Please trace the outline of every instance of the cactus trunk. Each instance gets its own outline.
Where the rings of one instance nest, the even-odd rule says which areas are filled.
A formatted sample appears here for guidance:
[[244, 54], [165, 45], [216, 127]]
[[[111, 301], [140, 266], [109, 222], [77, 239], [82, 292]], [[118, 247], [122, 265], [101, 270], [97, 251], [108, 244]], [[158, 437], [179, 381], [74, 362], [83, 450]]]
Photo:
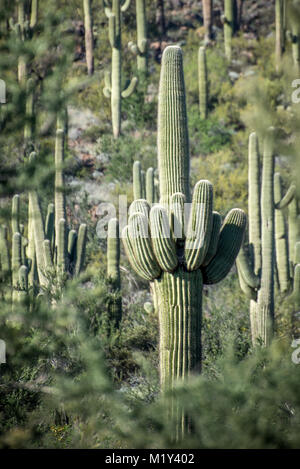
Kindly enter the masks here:
[[226, 58], [230, 61], [231, 61], [232, 51], [232, 38], [234, 34], [235, 25], [234, 4], [234, 0], [225, 0], [224, 3], [224, 34], [225, 52]]
[[94, 45], [93, 42], [93, 25], [91, 5], [91, 0], [83, 0], [84, 15], [85, 35], [85, 44], [86, 58], [88, 73], [88, 75], [92, 75], [94, 72], [94, 56], [93, 49]]
[[199, 87], [199, 106], [200, 116], [203, 120], [207, 118], [208, 110], [208, 87], [207, 70], [206, 51], [205, 47], [200, 47], [198, 54], [198, 65]]
[[148, 66], [148, 54], [147, 33], [146, 10], [146, 4], [145, 0], [136, 0], [136, 7], [137, 29], [137, 44], [138, 48], [137, 59], [137, 69], [141, 72], [146, 74]]
[[212, 34], [213, 16], [213, 0], [203, 0], [202, 4], [203, 6], [203, 19], [205, 30], [205, 42], [209, 42], [212, 38]]

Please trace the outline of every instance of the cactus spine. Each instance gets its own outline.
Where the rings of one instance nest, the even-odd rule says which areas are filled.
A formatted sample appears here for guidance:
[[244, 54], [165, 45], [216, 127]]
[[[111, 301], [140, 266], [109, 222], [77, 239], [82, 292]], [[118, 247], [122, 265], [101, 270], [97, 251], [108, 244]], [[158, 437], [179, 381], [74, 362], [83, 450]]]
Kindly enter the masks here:
[[83, 0], [84, 19], [85, 33], [85, 44], [86, 58], [88, 73], [88, 75], [92, 75], [94, 72], [94, 55], [93, 50], [94, 46], [93, 35], [93, 24], [92, 11], [91, 6], [92, 0]]
[[213, 0], [204, 0], [202, 1], [203, 13], [203, 19], [205, 30], [205, 43], [211, 42], [212, 36], [213, 12]]
[[128, 86], [122, 91], [121, 87], [122, 75], [121, 71], [122, 65], [122, 52], [121, 31], [122, 13], [126, 12], [130, 5], [130, 0], [111, 0], [111, 4], [108, 0], [105, 0], [105, 13], [109, 20], [109, 38], [112, 49], [111, 79], [107, 74], [104, 92], [105, 96], [111, 97], [111, 108], [113, 132], [115, 138], [119, 137], [121, 130], [121, 105], [122, 99], [126, 98], [132, 95], [137, 85], [137, 78], [134, 76]]
[[273, 148], [274, 130], [270, 129], [264, 141], [262, 168], [262, 175], [260, 179], [260, 159], [257, 134], [252, 133], [249, 138], [249, 253], [242, 249], [237, 259], [237, 263], [240, 285], [242, 290], [250, 300], [250, 317], [253, 346], [260, 342], [264, 345], [269, 345], [273, 334], [274, 318], [274, 281], [275, 259], [275, 239], [276, 237], [277, 262], [281, 292], [286, 292], [286, 285], [288, 270], [286, 255], [286, 241], [284, 237], [284, 225], [281, 210], [291, 202], [294, 190], [292, 186], [284, 198], [282, 197], [279, 175], [274, 175], [274, 157]]
[[[189, 171], [189, 149], [182, 55], [181, 49], [176, 46], [169, 46], [163, 52], [159, 96], [158, 129], [158, 162], [160, 178], [160, 204], [155, 204], [147, 216], [147, 202], [138, 200], [130, 210], [129, 222], [122, 232], [122, 236], [126, 253], [133, 268], [139, 275], [150, 282], [154, 300], [159, 317], [160, 327], [160, 372], [162, 389], [172, 387], [176, 379], [184, 379], [193, 371], [201, 369], [201, 319], [202, 287], [203, 283], [214, 283], [223, 279], [232, 267], [241, 244], [245, 227], [246, 219], [244, 212], [238, 209], [232, 210], [227, 217], [219, 234], [213, 229], [212, 186], [208, 181], [199, 181], [194, 191], [187, 241], [175, 236], [173, 223], [175, 215], [182, 220], [184, 214], [177, 209], [183, 205], [171, 203], [175, 200], [190, 202]], [[203, 264], [211, 244], [216, 244], [215, 254], [205, 267]]]
[[199, 104], [200, 116], [203, 120], [207, 118], [208, 110], [208, 85], [207, 68], [206, 51], [205, 47], [200, 47], [198, 54], [198, 68], [199, 90]]

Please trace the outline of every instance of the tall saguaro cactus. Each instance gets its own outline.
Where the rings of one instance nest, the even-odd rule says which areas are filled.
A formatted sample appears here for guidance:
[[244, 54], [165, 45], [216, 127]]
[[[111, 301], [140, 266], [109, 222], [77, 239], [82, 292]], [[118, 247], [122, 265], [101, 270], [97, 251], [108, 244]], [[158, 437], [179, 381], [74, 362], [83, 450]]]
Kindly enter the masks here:
[[106, 4], [105, 11], [109, 21], [109, 38], [112, 49], [112, 55], [111, 74], [106, 76], [106, 81], [104, 90], [103, 90], [106, 97], [111, 98], [111, 109], [113, 132], [115, 138], [119, 137], [121, 130], [121, 106], [122, 100], [132, 95], [137, 85], [137, 78], [133, 77], [127, 87], [122, 91], [121, 84], [122, 86], [122, 46], [121, 35], [122, 13], [126, 12], [130, 5], [131, 0], [110, 0], [104, 0], [105, 6]]
[[[265, 345], [269, 345], [273, 334], [274, 318], [274, 282], [275, 260], [275, 227], [277, 230], [276, 234], [277, 256], [282, 269], [282, 263], [286, 262], [282, 256], [284, 251], [284, 245], [282, 241], [282, 220], [279, 213], [275, 216], [275, 209], [282, 210], [291, 202], [294, 190], [292, 186], [284, 198], [278, 186], [277, 175], [274, 188], [274, 130], [270, 128], [264, 142], [262, 169], [262, 178], [261, 175], [261, 164], [258, 145], [258, 139], [256, 133], [252, 133], [249, 138], [249, 246], [248, 253], [243, 248], [237, 259], [237, 263], [240, 285], [242, 290], [250, 300], [250, 314], [252, 341], [254, 346], [259, 342]], [[282, 288], [285, 292], [284, 279], [284, 274], [282, 270], [280, 279]]]
[[122, 236], [126, 252], [133, 269], [144, 279], [150, 281], [160, 325], [160, 372], [162, 389], [172, 387], [177, 379], [186, 378], [190, 373], [200, 369], [201, 363], [201, 331], [202, 291], [203, 283], [212, 284], [221, 281], [227, 274], [233, 265], [241, 245], [245, 229], [246, 217], [242, 210], [234, 209], [227, 216], [220, 231], [220, 215], [213, 211], [213, 189], [211, 183], [205, 180], [199, 181], [194, 190], [188, 226], [184, 227], [184, 203], [190, 204], [189, 159], [189, 148], [182, 53], [178, 46], [169, 46], [163, 52], [159, 94], [158, 129], [158, 161], [160, 180], [160, 204], [156, 204], [150, 209], [146, 200], [136, 200], [130, 208], [129, 222], [122, 232]]
[[208, 80], [206, 55], [206, 51], [205, 47], [200, 47], [198, 54], [198, 70], [199, 92], [199, 106], [200, 116], [203, 120], [207, 118], [208, 110]]
[[83, 0], [84, 19], [85, 33], [85, 41], [86, 61], [87, 63], [88, 75], [92, 75], [94, 72], [94, 51], [93, 28], [92, 7], [91, 9], [92, 0]]
[[213, 15], [213, 0], [202, 0], [203, 15], [203, 19], [205, 30], [205, 42], [208, 43], [212, 38]]

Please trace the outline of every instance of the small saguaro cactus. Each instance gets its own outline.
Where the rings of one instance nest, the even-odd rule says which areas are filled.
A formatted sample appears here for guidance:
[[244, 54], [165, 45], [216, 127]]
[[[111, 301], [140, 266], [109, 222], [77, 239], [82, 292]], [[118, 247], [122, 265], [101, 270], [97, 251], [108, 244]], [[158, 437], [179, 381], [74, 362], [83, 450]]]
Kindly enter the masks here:
[[[273, 333], [274, 321], [274, 283], [275, 261], [275, 222], [277, 229], [277, 248], [280, 244], [278, 255], [282, 253], [281, 232], [282, 227], [279, 213], [275, 221], [275, 208], [282, 209], [290, 203], [294, 190], [292, 186], [284, 198], [277, 186], [274, 192], [274, 129], [269, 129], [264, 141], [262, 168], [262, 178], [261, 175], [261, 164], [257, 137], [256, 133], [252, 133], [249, 138], [249, 194], [248, 198], [249, 204], [249, 247], [248, 252], [243, 247], [237, 259], [237, 265], [241, 289], [250, 300], [250, 316], [252, 341], [255, 346], [258, 342], [269, 346]], [[281, 284], [284, 289], [283, 271], [281, 272]], [[280, 256], [280, 264], [286, 261]]]
[[108, 307], [110, 324], [116, 327], [118, 327], [122, 317], [122, 299], [120, 295], [121, 284], [120, 267], [120, 247], [119, 224], [117, 218], [113, 218], [108, 222], [107, 249], [107, 275], [110, 286], [110, 290], [111, 296]]
[[198, 71], [199, 93], [199, 106], [200, 116], [202, 119], [206, 119], [208, 114], [208, 83], [207, 68], [206, 51], [205, 47], [201, 46], [198, 53]]
[[155, 174], [155, 170], [151, 167], [147, 169], [146, 174], [142, 169], [140, 161], [135, 161], [133, 165], [133, 194], [134, 200], [146, 199], [149, 205], [150, 205], [158, 201], [158, 188], [156, 187]]
[[234, 0], [224, 0], [224, 36], [225, 54], [228, 61], [231, 61], [232, 53], [232, 38], [234, 34], [235, 28], [235, 5]]
[[152, 206], [151, 211], [147, 200], [135, 200], [130, 208], [128, 225], [123, 230], [122, 237], [126, 253], [133, 268], [139, 276], [150, 282], [155, 307], [158, 313], [160, 328], [160, 373], [162, 389], [172, 387], [177, 379], [184, 379], [191, 373], [201, 369], [201, 340], [202, 286], [219, 282], [227, 275], [234, 263], [242, 242], [246, 221], [246, 214], [240, 209], [233, 209], [227, 216], [220, 231], [220, 215], [213, 211], [213, 189], [210, 181], [202, 180], [196, 184], [192, 200], [191, 213], [187, 227], [184, 223], [184, 203], [190, 204], [189, 161], [190, 163], [182, 52], [179, 46], [169, 46], [163, 52], [159, 93], [158, 128], [158, 163], [160, 179], [160, 203]]
[[146, 0], [136, 0], [136, 11], [137, 33], [137, 44], [130, 41], [128, 45], [131, 50], [137, 57], [137, 68], [139, 72], [146, 74], [148, 69], [148, 48], [147, 31], [146, 8]]
[[213, 36], [213, 32], [212, 28], [213, 24], [213, 0], [202, 0], [203, 15], [203, 19], [205, 30], [205, 43], [206, 43], [210, 42]]
[[85, 43], [86, 61], [87, 65], [88, 75], [92, 75], [94, 72], [94, 53], [93, 49], [94, 47], [93, 32], [93, 28], [92, 7], [91, 9], [92, 0], [83, 0], [84, 19], [85, 35]]
[[109, 38], [112, 49], [112, 55], [111, 74], [106, 74], [105, 79], [105, 87], [103, 91], [106, 97], [111, 98], [111, 109], [113, 132], [115, 138], [119, 137], [121, 130], [121, 107], [122, 99], [127, 98], [134, 92], [138, 81], [136, 77], [133, 77], [127, 87], [122, 91], [121, 84], [122, 86], [122, 48], [121, 35], [122, 13], [126, 12], [130, 5], [131, 0], [104, 0], [106, 17], [107, 15], [109, 22]]

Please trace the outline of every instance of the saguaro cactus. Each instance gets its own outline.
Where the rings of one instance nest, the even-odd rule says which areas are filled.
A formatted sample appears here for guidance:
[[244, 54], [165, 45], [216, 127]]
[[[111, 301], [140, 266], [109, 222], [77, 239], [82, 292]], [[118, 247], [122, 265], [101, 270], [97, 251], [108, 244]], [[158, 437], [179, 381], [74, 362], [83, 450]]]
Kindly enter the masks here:
[[232, 38], [234, 34], [235, 28], [235, 7], [234, 0], [224, 0], [224, 36], [225, 52], [226, 58], [230, 61], [231, 61], [232, 51]]
[[[286, 196], [282, 197], [281, 191], [278, 187], [277, 176], [276, 180], [276, 191], [274, 191], [274, 152], [273, 148], [274, 130], [270, 129], [264, 141], [262, 168], [262, 178], [260, 178], [261, 168], [257, 134], [252, 132], [249, 139], [249, 250], [242, 249], [237, 259], [238, 274], [241, 288], [250, 300], [250, 314], [252, 341], [254, 346], [259, 342], [265, 345], [269, 345], [273, 334], [274, 318], [274, 284], [275, 250], [275, 222], [277, 230], [276, 240], [278, 251], [278, 256], [282, 256], [282, 220], [278, 213], [275, 221], [275, 208], [282, 209], [290, 203], [294, 190], [292, 186]], [[284, 272], [281, 272], [281, 285], [284, 290]], [[278, 257], [280, 265], [285, 262], [284, 258]]]
[[199, 107], [200, 115], [203, 119], [207, 118], [208, 110], [208, 83], [207, 70], [206, 51], [205, 47], [200, 47], [198, 54], [198, 70], [199, 92]]
[[111, 98], [111, 108], [113, 132], [115, 138], [119, 137], [121, 129], [121, 106], [122, 98], [126, 98], [132, 95], [137, 85], [137, 78], [133, 77], [127, 87], [122, 91], [121, 87], [122, 75], [121, 71], [122, 67], [122, 52], [121, 31], [122, 13], [126, 12], [130, 4], [131, 0], [111, 0], [111, 4], [108, 0], [104, 0], [105, 6], [106, 4], [105, 13], [109, 20], [109, 38], [112, 49], [112, 55], [111, 76], [106, 75], [106, 81], [104, 91], [105, 96]]
[[247, 217], [241, 209], [234, 209], [227, 216], [221, 230], [215, 228], [219, 223], [219, 215], [213, 212], [213, 188], [209, 181], [203, 180], [198, 182], [194, 190], [190, 219], [186, 230], [184, 226], [184, 202], [190, 204], [189, 165], [189, 146], [182, 55], [181, 49], [176, 46], [168, 46], [163, 53], [160, 83], [158, 121], [158, 162], [160, 178], [160, 204], [156, 204], [150, 209], [146, 200], [135, 201], [130, 209], [129, 223], [122, 232], [122, 236], [126, 253], [133, 268], [141, 277], [150, 282], [155, 304], [158, 311], [160, 326], [160, 372], [162, 389], [172, 387], [177, 379], [184, 379], [192, 372], [200, 369], [201, 361], [201, 319], [202, 289], [203, 283], [210, 284], [221, 281], [227, 274], [234, 263], [242, 242]]
[[94, 54], [93, 50], [94, 46], [93, 33], [93, 22], [91, 5], [93, 0], [83, 0], [84, 19], [85, 33], [85, 44], [86, 58], [88, 73], [91, 76], [94, 72]]
[[204, 25], [205, 29], [205, 42], [208, 43], [212, 39], [212, 35], [213, 15], [213, 0], [202, 0], [203, 16]]
[[288, 4], [287, 2], [289, 20], [291, 27], [292, 51], [292, 55], [294, 64], [295, 72], [298, 73], [300, 68], [300, 27], [299, 23], [300, 9], [300, 0], [289, 0]]
[[131, 42], [128, 44], [131, 50], [137, 57], [137, 68], [139, 72], [146, 74], [148, 67], [148, 48], [147, 31], [146, 8], [146, 0], [136, 0], [136, 10], [137, 32], [137, 44]]

